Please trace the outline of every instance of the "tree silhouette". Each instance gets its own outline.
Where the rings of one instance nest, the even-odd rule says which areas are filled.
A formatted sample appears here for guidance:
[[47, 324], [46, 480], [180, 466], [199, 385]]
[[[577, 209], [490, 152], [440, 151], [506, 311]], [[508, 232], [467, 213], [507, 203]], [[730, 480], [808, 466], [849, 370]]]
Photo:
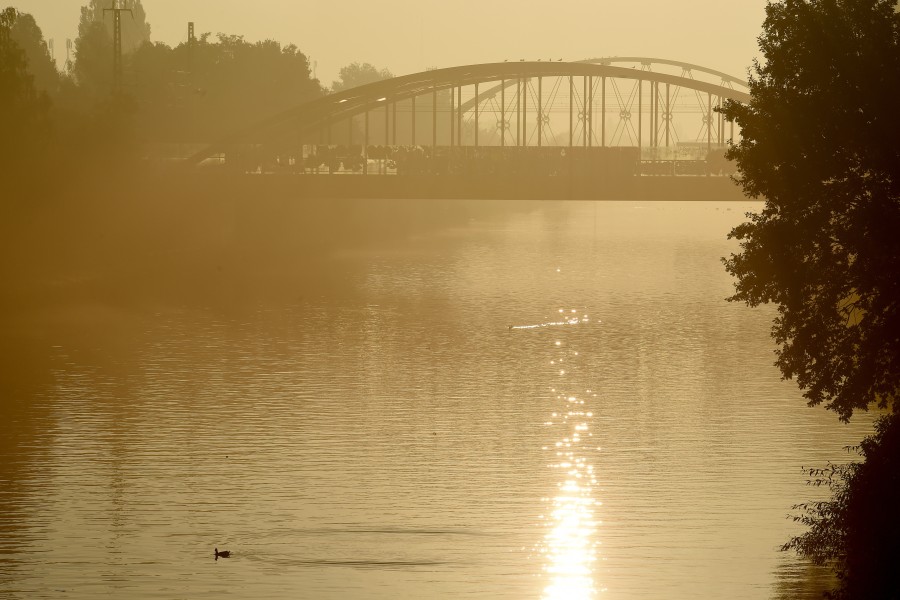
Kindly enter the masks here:
[[833, 599], [900, 599], [900, 580], [896, 572], [900, 551], [900, 520], [895, 509], [900, 498], [900, 412], [896, 407], [900, 380], [900, 145], [900, 122], [895, 99], [900, 91], [900, 20], [893, 0], [784, 0], [768, 4], [759, 43], [766, 62], [755, 64], [751, 72], [749, 105], [727, 102], [722, 112], [741, 126], [743, 139], [726, 154], [738, 164], [739, 182], [747, 196], [765, 199], [764, 208], [729, 234], [740, 242], [740, 252], [725, 260], [727, 270], [738, 279], [733, 299], [753, 306], [771, 301], [779, 307], [772, 331], [778, 346], [776, 363], [786, 378], [795, 378], [810, 405], [823, 404], [846, 422], [855, 412], [875, 405], [887, 411], [876, 423], [876, 434], [861, 443], [862, 463], [810, 471], [813, 484], [831, 487], [831, 500], [800, 505], [798, 519], [809, 531], [784, 545], [819, 563], [835, 566], [840, 582]]
[[16, 172], [27, 159], [34, 156], [45, 144], [49, 133], [48, 113], [49, 101], [45, 93], [40, 93], [35, 89], [33, 76], [28, 72], [28, 60], [25, 51], [14, 41], [12, 32], [20, 15], [14, 8], [8, 8], [0, 12], [0, 133], [0, 169]]
[[156, 141], [208, 141], [224, 136], [261, 118], [284, 110], [321, 95], [322, 91], [318, 81], [311, 78], [309, 59], [294, 45], [284, 45], [272, 40], [251, 43], [236, 35], [217, 34], [217, 43], [210, 43], [208, 34], [204, 34], [190, 47], [185, 43], [171, 49], [163, 44], [145, 44], [130, 56], [134, 84], [132, 89], [140, 109], [138, 116], [139, 125], [145, 136]]
[[379, 70], [374, 66], [369, 63], [361, 63], [355, 62], [340, 69], [339, 74], [339, 80], [332, 83], [332, 91], [337, 92], [386, 79], [392, 78], [393, 74], [387, 69], [383, 69]]
[[12, 26], [10, 32], [11, 39], [24, 51], [27, 62], [27, 70], [33, 76], [35, 89], [53, 95], [58, 91], [59, 83], [59, 75], [41, 31], [32, 15], [25, 13], [19, 13]]
[[890, 509], [897, 506], [900, 501], [900, 473], [895, 466], [900, 451], [900, 412], [877, 420], [875, 434], [865, 439], [858, 449], [865, 462], [809, 470], [810, 484], [815, 486], [824, 485], [831, 489], [832, 495], [829, 500], [800, 504], [793, 507], [802, 512], [793, 519], [809, 527], [805, 533], [790, 540], [782, 549], [796, 551], [819, 565], [834, 565], [841, 587], [827, 595], [835, 600], [900, 598], [900, 580], [896, 572], [896, 562], [900, 552], [900, 522]]
[[811, 406], [823, 403], [846, 421], [855, 411], [876, 404], [884, 408], [895, 402], [900, 381], [900, 232], [900, 119], [895, 100], [900, 90], [900, 18], [895, 13], [893, 0], [786, 0], [768, 5], [760, 44], [766, 63], [754, 65], [750, 82], [751, 103], [726, 102], [724, 114], [741, 125], [743, 139], [727, 153], [737, 163], [745, 195], [766, 200], [764, 209], [733, 230], [730, 236], [740, 241], [741, 251], [726, 260], [726, 268], [738, 279], [733, 299], [753, 306], [771, 301], [779, 306], [772, 334], [779, 345], [777, 363], [786, 378], [796, 378]]

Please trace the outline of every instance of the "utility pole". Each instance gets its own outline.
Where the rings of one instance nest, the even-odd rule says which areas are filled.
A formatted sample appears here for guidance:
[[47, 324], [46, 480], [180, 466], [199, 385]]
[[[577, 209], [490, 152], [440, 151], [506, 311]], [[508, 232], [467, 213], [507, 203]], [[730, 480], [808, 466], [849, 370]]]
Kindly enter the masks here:
[[111, 0], [112, 3], [111, 8], [104, 8], [102, 12], [112, 12], [114, 20], [113, 35], [113, 87], [115, 91], [121, 90], [122, 68], [122, 51], [121, 12], [129, 12], [133, 19], [133, 13], [131, 9], [118, 7], [118, 0]]
[[193, 142], [196, 137], [196, 110], [195, 106], [196, 102], [196, 85], [194, 73], [194, 51], [195, 43], [194, 22], [188, 22], [187, 59], [187, 102], [189, 118], [188, 129], [187, 134], [191, 136]]

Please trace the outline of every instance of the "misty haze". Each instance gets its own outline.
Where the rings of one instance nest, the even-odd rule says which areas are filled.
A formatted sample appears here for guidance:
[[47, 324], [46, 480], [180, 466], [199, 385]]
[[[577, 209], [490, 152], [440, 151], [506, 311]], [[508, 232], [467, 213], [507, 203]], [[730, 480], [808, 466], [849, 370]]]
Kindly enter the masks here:
[[575, 600], [891, 598], [897, 598], [900, 419], [897, 412], [900, 191], [895, 99], [900, 91], [900, 21], [893, 0], [761, 0], [730, 5], [703, 0], [612, 5], [585, 2], [424, 4], [398, 0], [298, 7], [297, 3], [182, 0], [22, 0], [0, 12], [0, 568], [0, 597], [13, 599], [198, 597], [347, 599], [460, 598]]

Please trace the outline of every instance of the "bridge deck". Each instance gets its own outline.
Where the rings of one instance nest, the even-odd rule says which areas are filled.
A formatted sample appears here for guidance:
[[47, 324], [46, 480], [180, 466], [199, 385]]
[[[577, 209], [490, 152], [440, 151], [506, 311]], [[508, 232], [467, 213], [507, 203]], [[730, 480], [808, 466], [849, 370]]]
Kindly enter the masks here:
[[563, 177], [531, 177], [505, 178], [444, 175], [440, 176], [426, 175], [405, 177], [349, 175], [234, 174], [218, 172], [197, 172], [192, 177], [194, 183], [211, 193], [245, 194], [249, 197], [267, 196], [297, 198], [371, 199], [380, 198], [409, 199], [436, 199], [585, 200], [688, 201], [730, 201], [746, 199], [729, 177], [717, 176], [650, 176], [621, 178], [606, 180]]

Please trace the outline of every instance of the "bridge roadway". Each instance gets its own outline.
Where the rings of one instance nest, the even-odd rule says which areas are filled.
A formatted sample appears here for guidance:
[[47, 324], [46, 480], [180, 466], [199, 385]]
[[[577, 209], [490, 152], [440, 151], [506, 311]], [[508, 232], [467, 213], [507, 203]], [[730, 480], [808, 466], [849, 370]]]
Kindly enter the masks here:
[[229, 173], [215, 170], [194, 171], [188, 178], [178, 177], [182, 183], [189, 181], [193, 187], [210, 196], [267, 197], [291, 199], [430, 199], [537, 200], [622, 200], [647, 201], [746, 201], [739, 188], [728, 176], [647, 176], [603, 180], [560, 177], [534, 177], [500, 178], [493, 176], [423, 175], [397, 176], [252, 174]]

